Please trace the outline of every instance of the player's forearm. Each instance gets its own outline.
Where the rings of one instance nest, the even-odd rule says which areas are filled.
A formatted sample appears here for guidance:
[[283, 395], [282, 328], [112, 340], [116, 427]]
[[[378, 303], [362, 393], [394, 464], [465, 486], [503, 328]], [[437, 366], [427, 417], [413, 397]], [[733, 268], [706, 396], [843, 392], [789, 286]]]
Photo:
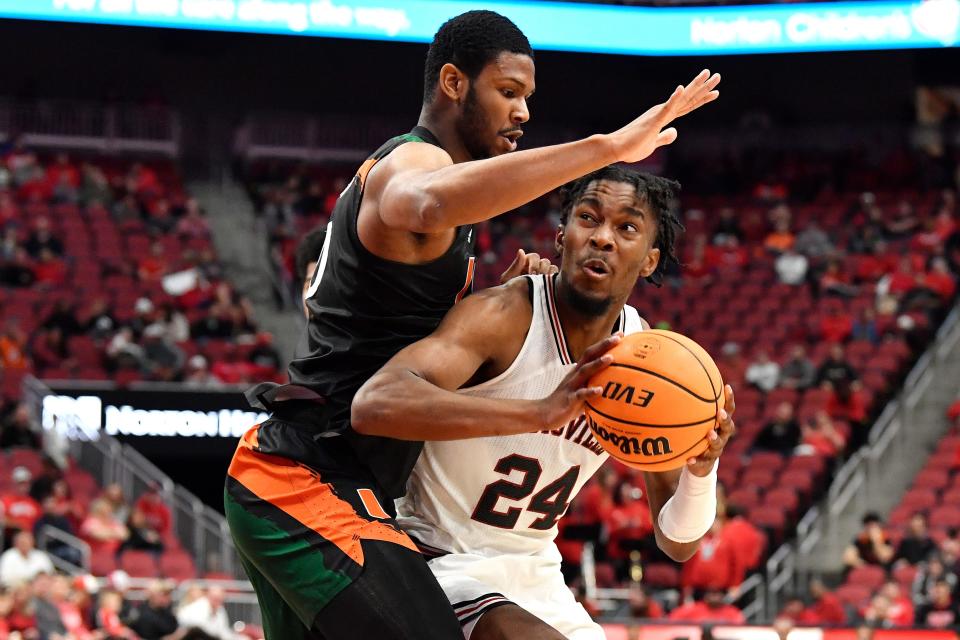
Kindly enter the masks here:
[[484, 221], [517, 208], [568, 182], [616, 161], [612, 145], [605, 136], [595, 135], [585, 139], [569, 143], [511, 153], [480, 161], [453, 164], [424, 174], [409, 187], [419, 192], [416, 202], [418, 232], [429, 233]]
[[644, 477], [657, 546], [669, 557], [676, 562], [684, 562], [690, 559], [696, 552], [699, 546], [700, 539], [689, 542], [678, 542], [667, 537], [661, 529], [659, 521], [660, 512], [665, 504], [677, 491], [681, 470], [662, 472], [645, 472]]
[[463, 395], [440, 388], [409, 371], [382, 370], [367, 382], [354, 397], [351, 410], [351, 426], [357, 433], [407, 440], [448, 440], [520, 434], [548, 427], [540, 425], [541, 415], [537, 401], [488, 399]]

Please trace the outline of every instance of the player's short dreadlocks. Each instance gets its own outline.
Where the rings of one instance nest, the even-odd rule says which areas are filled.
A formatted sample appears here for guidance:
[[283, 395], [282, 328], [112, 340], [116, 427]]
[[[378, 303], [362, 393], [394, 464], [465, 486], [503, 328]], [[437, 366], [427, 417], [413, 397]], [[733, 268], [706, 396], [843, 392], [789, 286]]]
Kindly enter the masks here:
[[498, 13], [485, 10], [469, 11], [450, 19], [441, 26], [435, 35], [427, 54], [424, 71], [424, 102], [428, 102], [433, 97], [439, 78], [440, 71], [444, 64], [451, 63], [472, 79], [476, 78], [486, 65], [497, 58], [503, 52], [522, 54], [533, 57], [533, 51], [527, 38], [513, 22]]
[[675, 245], [678, 234], [683, 231], [683, 226], [676, 214], [677, 196], [681, 185], [673, 180], [629, 169], [621, 166], [611, 165], [570, 182], [562, 187], [561, 192], [563, 199], [563, 218], [565, 224], [574, 207], [590, 184], [598, 180], [626, 183], [634, 186], [637, 196], [646, 202], [656, 215], [657, 234], [653, 245], [660, 250], [660, 259], [655, 271], [645, 279], [659, 287], [662, 283], [665, 271], [671, 263], [679, 264]]

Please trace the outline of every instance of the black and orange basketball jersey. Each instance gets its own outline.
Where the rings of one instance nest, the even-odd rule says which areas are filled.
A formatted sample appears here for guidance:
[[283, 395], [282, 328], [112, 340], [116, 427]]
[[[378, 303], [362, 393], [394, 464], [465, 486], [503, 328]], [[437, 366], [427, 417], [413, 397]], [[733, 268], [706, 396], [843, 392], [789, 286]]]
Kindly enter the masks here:
[[[401, 349], [432, 333], [448, 310], [471, 289], [474, 270], [474, 243], [472, 226], [459, 227], [451, 245], [443, 255], [425, 264], [406, 264], [379, 258], [364, 247], [358, 236], [357, 223], [366, 175], [373, 166], [399, 146], [412, 141], [440, 145], [428, 130], [418, 126], [410, 133], [389, 140], [365, 162], [338, 199], [329, 222], [325, 242], [305, 301], [311, 316], [288, 370], [291, 387], [305, 388], [325, 398], [324, 418], [312, 438], [322, 448], [324, 442], [339, 448], [332, 440], [346, 439], [359, 462], [366, 466], [386, 492], [395, 498], [403, 494], [406, 480], [422, 449], [422, 443], [361, 435], [349, 428], [350, 404], [359, 387]], [[296, 391], [284, 395], [297, 398]]]

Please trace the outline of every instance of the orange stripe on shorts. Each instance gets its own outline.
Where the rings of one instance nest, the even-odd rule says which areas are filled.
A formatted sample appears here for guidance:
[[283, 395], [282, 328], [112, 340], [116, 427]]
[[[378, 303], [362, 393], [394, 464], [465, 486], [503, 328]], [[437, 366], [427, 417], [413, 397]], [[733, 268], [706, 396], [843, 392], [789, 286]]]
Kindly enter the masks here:
[[[351, 504], [336, 495], [331, 485], [322, 481], [319, 474], [287, 458], [259, 453], [253, 450], [257, 440], [256, 426], [244, 435], [229, 467], [228, 474], [261, 499], [271, 504], [338, 547], [342, 552], [359, 564], [363, 564], [364, 556], [361, 545], [363, 539], [391, 542], [419, 552], [417, 548], [406, 534], [384, 523], [368, 520], [360, 516]], [[369, 492], [383, 516], [371, 511], [373, 517], [389, 518], [370, 490], [362, 489]], [[370, 509], [365, 499], [363, 504]]]

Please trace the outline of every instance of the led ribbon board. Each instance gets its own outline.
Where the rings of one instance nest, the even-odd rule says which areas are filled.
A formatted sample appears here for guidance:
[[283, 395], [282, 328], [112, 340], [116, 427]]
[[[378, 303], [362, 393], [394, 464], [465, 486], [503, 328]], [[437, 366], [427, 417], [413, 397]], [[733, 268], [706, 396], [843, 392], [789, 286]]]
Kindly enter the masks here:
[[111, 24], [413, 42], [428, 42], [444, 20], [470, 9], [491, 8], [511, 18], [525, 31], [535, 49], [640, 55], [695, 55], [949, 47], [957, 45], [960, 28], [960, 0], [876, 1], [746, 6], [659, 8], [513, 0], [478, 2], [467, 0], [0, 0], [0, 18]]

